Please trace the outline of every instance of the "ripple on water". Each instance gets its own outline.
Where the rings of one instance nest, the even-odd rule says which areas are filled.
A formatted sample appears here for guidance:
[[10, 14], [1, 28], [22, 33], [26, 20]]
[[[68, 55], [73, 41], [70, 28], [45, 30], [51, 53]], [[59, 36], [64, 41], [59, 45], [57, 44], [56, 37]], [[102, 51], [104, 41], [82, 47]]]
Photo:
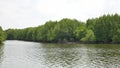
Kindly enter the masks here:
[[1, 66], [0, 68], [119, 68], [120, 66], [120, 47], [119, 45], [115, 45], [114, 49], [113, 46], [114, 45], [109, 45], [109, 47], [108, 48], [105, 44], [104, 47], [101, 43], [101, 45], [92, 45], [74, 44], [43, 44], [30, 42], [16, 41], [8, 41], [6, 42], [5, 43], [4, 48], [0, 48], [0, 60]]

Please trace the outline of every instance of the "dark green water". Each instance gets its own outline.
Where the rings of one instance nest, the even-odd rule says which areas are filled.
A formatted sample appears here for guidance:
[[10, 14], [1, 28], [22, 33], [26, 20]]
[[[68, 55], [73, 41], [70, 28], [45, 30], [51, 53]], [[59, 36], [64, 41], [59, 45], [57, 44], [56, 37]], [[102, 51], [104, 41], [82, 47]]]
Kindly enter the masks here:
[[19, 41], [15, 40], [11, 41], [9, 40], [4, 42], [4, 45], [1, 45], [0, 48], [0, 68], [120, 68], [120, 45], [114, 44], [47, 44], [31, 42]]

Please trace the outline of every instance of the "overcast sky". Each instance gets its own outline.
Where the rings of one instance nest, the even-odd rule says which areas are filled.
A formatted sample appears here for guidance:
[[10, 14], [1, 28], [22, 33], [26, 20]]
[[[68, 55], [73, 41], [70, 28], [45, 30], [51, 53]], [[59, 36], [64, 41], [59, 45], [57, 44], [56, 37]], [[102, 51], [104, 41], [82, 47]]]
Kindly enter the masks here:
[[3, 29], [14, 28], [23, 28], [28, 27], [41, 25], [43, 24], [47, 21], [52, 20], [59, 20], [63, 18], [74, 18], [78, 20], [85, 21], [89, 18], [92, 18], [100, 16], [104, 14], [112, 14], [116, 13], [120, 14], [120, 0], [0, 0], [0, 27], [1, 25]]

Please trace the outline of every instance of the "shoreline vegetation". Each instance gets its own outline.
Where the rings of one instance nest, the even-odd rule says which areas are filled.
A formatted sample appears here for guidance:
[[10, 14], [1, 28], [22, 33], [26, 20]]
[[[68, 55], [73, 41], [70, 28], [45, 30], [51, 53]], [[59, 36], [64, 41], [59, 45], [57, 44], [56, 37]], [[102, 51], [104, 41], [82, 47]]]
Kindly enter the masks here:
[[1, 26], [0, 29], [0, 45], [4, 43], [1, 42], [5, 41], [6, 37], [5, 33], [2, 28]]
[[[32, 27], [21, 29], [8, 29], [4, 31], [6, 34], [6, 39], [9, 40], [19, 40], [30, 41], [50, 43], [69, 43], [67, 44], [72, 43], [96, 43], [94, 44], [101, 43], [106, 43], [113, 44], [120, 43], [120, 15], [116, 14], [112, 15], [108, 14], [109, 15], [104, 15], [97, 18], [88, 19], [86, 22], [82, 22], [75, 19], [73, 19], [65, 18], [59, 21], [48, 21], [43, 25], [41, 25], [37, 27]], [[1, 39], [1, 34], [0, 36], [0, 41]]]

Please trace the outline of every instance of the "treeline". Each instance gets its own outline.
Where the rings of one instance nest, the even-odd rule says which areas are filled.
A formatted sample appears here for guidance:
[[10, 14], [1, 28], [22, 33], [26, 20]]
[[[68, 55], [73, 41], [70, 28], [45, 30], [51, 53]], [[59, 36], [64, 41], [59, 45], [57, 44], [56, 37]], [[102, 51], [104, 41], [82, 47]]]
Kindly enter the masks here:
[[50, 21], [46, 22], [46, 24], [37, 27], [33, 27], [22, 29], [9, 29], [5, 31], [7, 35], [7, 39], [10, 40], [25, 40], [29, 41], [46, 42], [77, 42], [75, 41], [79, 42], [92, 43], [90, 42], [95, 43], [119, 43], [120, 41], [120, 16], [117, 14], [113, 14], [115, 15], [104, 15], [98, 18], [89, 19], [85, 22], [87, 23], [79, 21], [75, 19], [71, 19], [65, 18], [59, 21]]
[[0, 26], [0, 44], [4, 41], [6, 37], [4, 32]]

